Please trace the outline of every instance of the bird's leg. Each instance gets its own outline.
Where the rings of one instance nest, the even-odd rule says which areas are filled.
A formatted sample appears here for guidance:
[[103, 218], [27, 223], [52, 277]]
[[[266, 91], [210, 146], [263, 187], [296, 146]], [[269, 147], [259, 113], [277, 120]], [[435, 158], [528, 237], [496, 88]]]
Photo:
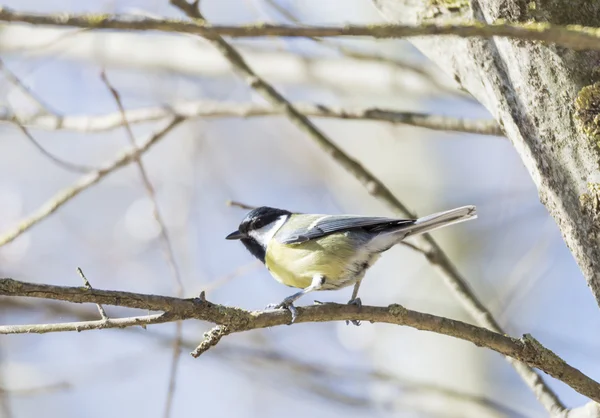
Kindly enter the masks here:
[[[350, 305], [356, 305], [361, 308], [362, 303], [361, 298], [357, 297], [358, 293], [361, 283], [362, 280], [360, 280], [355, 283], [351, 298], [349, 302], [347, 303]], [[347, 326], [351, 321], [352, 324], [356, 326], [360, 326], [361, 322], [358, 320], [353, 320], [349, 321], [345, 321]]]
[[[348, 301], [348, 305], [355, 305], [361, 308], [362, 304], [361, 298], [357, 297], [361, 282], [361, 280], [360, 280], [355, 283], [351, 298], [349, 302]], [[351, 321], [345, 320], [347, 326], [350, 322], [351, 323], [356, 326], [360, 326], [361, 323], [360, 320], [349, 320]], [[320, 305], [328, 304], [332, 304], [335, 302], [323, 302], [315, 300], [314, 303]]]
[[290, 324], [294, 323], [297, 316], [297, 311], [293, 303], [297, 300], [302, 296], [313, 291], [316, 291], [321, 289], [325, 282], [325, 276], [319, 274], [315, 274], [313, 278], [311, 285], [310, 285], [299, 292], [293, 294], [285, 298], [281, 303], [277, 304], [271, 304], [266, 307], [266, 309], [285, 309], [289, 310], [292, 316], [292, 320]]
[[357, 297], [358, 293], [362, 280], [360, 280], [355, 283], [350, 301], [349, 300], [348, 304], [361, 306], [362, 304], [361, 299]]

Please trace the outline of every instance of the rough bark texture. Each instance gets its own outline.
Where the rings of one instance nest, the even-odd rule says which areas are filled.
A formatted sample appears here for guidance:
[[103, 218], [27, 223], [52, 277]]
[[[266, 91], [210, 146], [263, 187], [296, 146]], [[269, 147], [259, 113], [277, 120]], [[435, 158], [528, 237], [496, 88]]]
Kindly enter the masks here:
[[[575, 52], [564, 48], [510, 39], [463, 39], [455, 37], [429, 37], [413, 39], [414, 44], [483, 104], [503, 127], [522, 159], [538, 189], [540, 198], [558, 225], [567, 244], [578, 263], [596, 300], [600, 304], [600, 173], [599, 167], [600, 111], [600, 84], [594, 85], [600, 78], [600, 52]], [[585, 0], [557, 0], [551, 1], [505, 0], [373, 0], [388, 21], [409, 24], [416, 24], [433, 21], [448, 22], [452, 19], [475, 19], [491, 23], [501, 18], [511, 22], [548, 22], [561, 25], [574, 24], [600, 27], [600, 2]]]

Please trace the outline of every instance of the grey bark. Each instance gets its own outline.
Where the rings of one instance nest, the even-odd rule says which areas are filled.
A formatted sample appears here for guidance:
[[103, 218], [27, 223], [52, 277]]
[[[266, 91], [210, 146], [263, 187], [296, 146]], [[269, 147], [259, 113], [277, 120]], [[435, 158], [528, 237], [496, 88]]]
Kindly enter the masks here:
[[[587, 51], [577, 52], [559, 47], [503, 38], [483, 39], [448, 37], [413, 38], [413, 43], [443, 70], [447, 72], [489, 110], [503, 128], [519, 154], [537, 187], [540, 199], [559, 226], [564, 239], [580, 267], [596, 300], [600, 305], [600, 209], [599, 130], [595, 118], [599, 111], [600, 85], [593, 85], [599, 79], [600, 53]], [[501, 19], [511, 22], [548, 22], [556, 24], [576, 24], [600, 27], [600, 2], [585, 0], [556, 0], [552, 1], [504, 0], [373, 0], [383, 15], [391, 22], [413, 24], [435, 21], [439, 23], [458, 18], [491, 22]]]

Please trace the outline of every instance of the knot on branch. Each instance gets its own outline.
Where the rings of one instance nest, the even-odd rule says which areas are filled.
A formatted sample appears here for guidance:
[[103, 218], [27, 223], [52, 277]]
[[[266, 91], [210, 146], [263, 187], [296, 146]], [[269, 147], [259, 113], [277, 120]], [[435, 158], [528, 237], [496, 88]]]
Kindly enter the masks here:
[[0, 295], [4, 295], [9, 296], [16, 291], [18, 291], [22, 286], [21, 282], [15, 280], [10, 278], [1, 278], [0, 281]]
[[566, 363], [552, 351], [542, 345], [539, 341], [529, 334], [524, 334], [521, 340], [524, 346], [524, 354], [530, 359], [529, 364], [534, 364], [536, 368], [542, 365], [550, 365], [554, 368], [558, 369], [562, 369]]
[[405, 315], [407, 311], [402, 305], [396, 304], [392, 304], [388, 306], [388, 311], [389, 311], [391, 315], [401, 317]]

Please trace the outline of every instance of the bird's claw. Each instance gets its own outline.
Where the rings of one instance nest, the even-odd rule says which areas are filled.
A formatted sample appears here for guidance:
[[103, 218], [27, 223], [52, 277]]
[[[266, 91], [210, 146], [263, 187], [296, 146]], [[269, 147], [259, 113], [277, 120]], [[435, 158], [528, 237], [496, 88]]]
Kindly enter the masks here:
[[283, 309], [288, 310], [291, 314], [292, 318], [290, 323], [287, 325], [290, 325], [294, 323], [297, 317], [297, 310], [295, 306], [293, 305], [293, 301], [285, 299], [280, 303], [276, 304], [271, 304], [267, 305], [266, 310], [279, 310]]
[[[348, 305], [355, 305], [359, 307], [359, 309], [362, 305], [362, 302], [360, 298], [358, 297], [354, 299], [353, 299], [348, 302]], [[349, 320], [351, 321], [346, 320], [346, 325], [348, 325], [351, 323], [356, 326], [360, 326], [361, 325], [361, 321], [359, 320]]]

